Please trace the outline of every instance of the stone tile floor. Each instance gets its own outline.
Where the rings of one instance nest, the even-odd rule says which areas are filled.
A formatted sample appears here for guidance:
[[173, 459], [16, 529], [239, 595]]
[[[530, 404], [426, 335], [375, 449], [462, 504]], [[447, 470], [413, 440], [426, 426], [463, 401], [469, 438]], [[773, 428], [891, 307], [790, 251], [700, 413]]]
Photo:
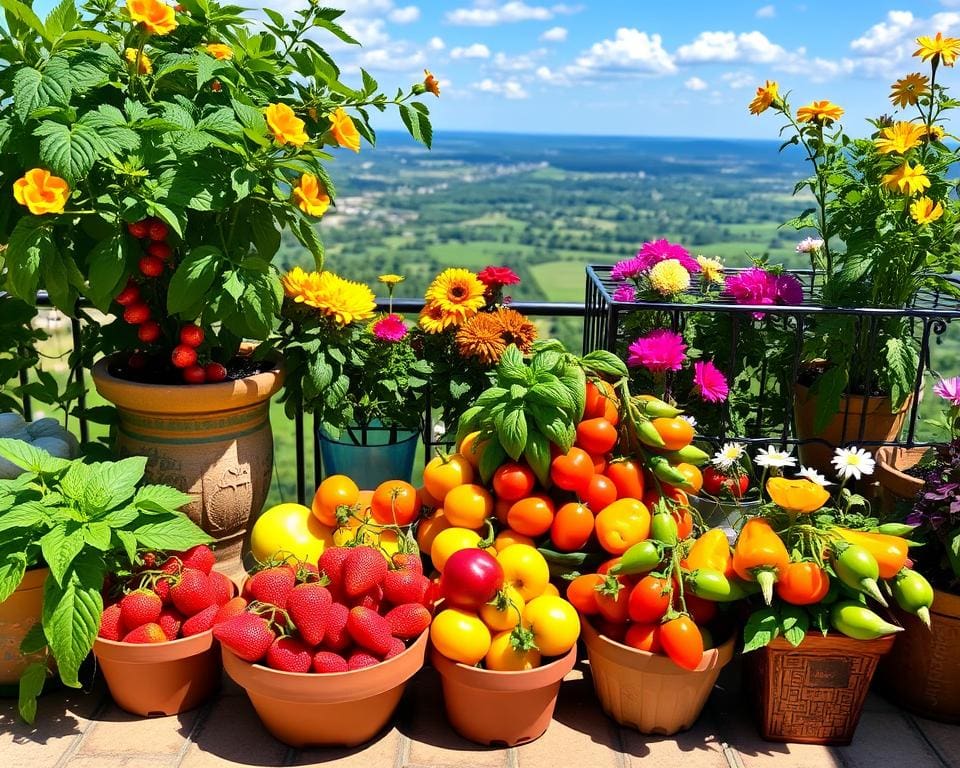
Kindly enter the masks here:
[[290, 750], [264, 732], [243, 692], [227, 680], [219, 697], [204, 707], [177, 717], [141, 720], [116, 708], [100, 681], [87, 693], [60, 691], [43, 696], [36, 728], [27, 727], [15, 718], [15, 701], [0, 699], [0, 768], [192, 768], [238, 766], [325, 766], [335, 768], [614, 768], [682, 766], [686, 768], [884, 768], [892, 765], [913, 768], [960, 768], [960, 728], [911, 717], [876, 695], [870, 696], [853, 745], [842, 748], [767, 743], [758, 737], [739, 691], [739, 675], [735, 669], [727, 669], [697, 725], [689, 732], [666, 738], [648, 737], [616, 726], [599, 709], [590, 684], [588, 666], [582, 662], [565, 681], [553, 724], [541, 740], [513, 749], [484, 749], [458, 738], [444, 721], [439, 683], [433, 670], [424, 670], [411, 682], [393, 727], [364, 747], [350, 750]]

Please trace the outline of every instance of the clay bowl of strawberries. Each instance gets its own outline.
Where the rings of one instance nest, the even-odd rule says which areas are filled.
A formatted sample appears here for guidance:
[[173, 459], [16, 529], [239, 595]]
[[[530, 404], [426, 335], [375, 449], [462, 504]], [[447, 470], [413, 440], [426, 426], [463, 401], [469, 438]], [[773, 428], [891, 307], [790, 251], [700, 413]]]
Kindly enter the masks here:
[[225, 672], [244, 689], [266, 729], [277, 739], [293, 747], [322, 746], [355, 746], [371, 740], [392, 718], [408, 681], [423, 666], [430, 624], [433, 584], [424, 574], [419, 554], [395, 554], [390, 560], [377, 549], [367, 546], [326, 548], [317, 564], [285, 561], [255, 572], [244, 584], [243, 597], [249, 601], [245, 611], [214, 627], [214, 636], [221, 642]]
[[100, 629], [93, 650], [113, 698], [122, 709], [141, 716], [168, 716], [194, 708], [205, 702], [219, 687], [221, 676], [220, 654], [212, 632], [213, 625], [244, 609], [246, 601], [236, 597], [237, 587], [226, 575], [214, 570], [215, 556], [208, 546], [200, 545], [186, 551], [163, 556], [151, 552], [143, 556], [141, 567], [122, 583], [115, 583], [106, 595]]

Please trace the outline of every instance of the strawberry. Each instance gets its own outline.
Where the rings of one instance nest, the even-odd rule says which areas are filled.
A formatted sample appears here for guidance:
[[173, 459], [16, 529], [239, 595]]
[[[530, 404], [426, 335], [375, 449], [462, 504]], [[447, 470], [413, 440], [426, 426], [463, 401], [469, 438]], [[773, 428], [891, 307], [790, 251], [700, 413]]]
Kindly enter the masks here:
[[384, 661], [393, 658], [406, 650], [406, 645], [400, 638], [394, 637], [391, 643], [391, 648], [384, 657]]
[[123, 318], [126, 323], [133, 325], [139, 325], [149, 320], [151, 316], [150, 308], [144, 303], [138, 301], [128, 306], [127, 306], [123, 314]]
[[177, 554], [184, 566], [196, 569], [208, 574], [211, 572], [216, 562], [216, 557], [208, 545], [197, 545], [187, 550]]
[[240, 658], [252, 663], [259, 662], [265, 655], [276, 638], [269, 622], [261, 616], [247, 612], [243, 612], [213, 627], [213, 636]]
[[431, 624], [431, 615], [429, 610], [420, 603], [407, 603], [393, 608], [386, 614], [385, 618], [394, 637], [404, 639], [412, 639], [417, 637]]
[[107, 640], [120, 641], [122, 635], [121, 622], [121, 609], [119, 603], [114, 603], [104, 609], [101, 618], [100, 626], [98, 632], [98, 636]]
[[217, 362], [209, 362], [204, 368], [205, 375], [207, 381], [214, 383], [222, 382], [227, 378], [228, 372], [225, 366]]
[[117, 296], [115, 300], [119, 305], [126, 307], [138, 302], [141, 295], [140, 290], [136, 283], [130, 281], [124, 289]]
[[174, 608], [166, 607], [161, 611], [160, 617], [157, 622], [161, 627], [169, 640], [175, 640], [180, 636], [184, 618], [182, 614]]
[[174, 347], [171, 356], [171, 361], [175, 367], [183, 369], [197, 364], [197, 351], [193, 348], [182, 344]]
[[148, 219], [136, 222], [131, 222], [127, 224], [127, 228], [130, 235], [137, 239], [143, 239], [149, 236]]
[[166, 240], [169, 235], [169, 228], [162, 220], [155, 218], [146, 219], [147, 229], [147, 234], [152, 241], [161, 241]]
[[414, 571], [422, 575], [423, 573], [423, 563], [419, 553], [409, 553], [397, 552], [392, 557], [392, 563], [394, 568], [400, 571]]
[[189, 384], [197, 385], [206, 383], [206, 376], [204, 368], [199, 365], [191, 365], [184, 369], [183, 368], [182, 376], [185, 382]]
[[213, 624], [215, 625], [223, 622], [245, 611], [249, 601], [242, 597], [236, 597], [220, 607], [214, 618]]
[[395, 606], [410, 603], [420, 603], [425, 605], [430, 588], [430, 580], [425, 576], [412, 570], [387, 571], [383, 584], [383, 591], [384, 599]]
[[380, 659], [366, 651], [360, 650], [356, 650], [349, 658], [347, 662], [349, 671], [352, 671], [374, 666], [380, 663]]
[[182, 626], [182, 637], [189, 637], [208, 631], [213, 627], [215, 618], [220, 610], [221, 606], [214, 604], [203, 610], [185, 621]]
[[171, 605], [170, 592], [171, 584], [167, 578], [157, 578], [154, 582], [151, 588], [160, 598], [162, 603], [166, 606]]
[[161, 333], [161, 325], [155, 321], [151, 320], [140, 325], [138, 332], [138, 338], [144, 343], [149, 344], [159, 340]]
[[218, 571], [210, 571], [208, 578], [215, 592], [217, 605], [221, 606], [227, 603], [233, 597], [234, 591], [234, 585], [226, 575]]
[[333, 586], [338, 587], [342, 584], [343, 578], [343, 567], [345, 561], [352, 551], [350, 548], [336, 546], [325, 549], [321, 555], [318, 562], [318, 567], [328, 578]]
[[203, 343], [205, 336], [204, 330], [198, 326], [193, 324], [183, 325], [180, 331], [180, 340], [181, 344], [193, 348], [197, 348]]
[[390, 625], [386, 619], [375, 611], [364, 607], [353, 607], [349, 613], [347, 623], [347, 631], [355, 643], [365, 649], [382, 656], [390, 650], [392, 633]]
[[326, 588], [317, 583], [306, 583], [294, 587], [289, 593], [286, 603], [286, 609], [304, 641], [310, 646], [319, 645], [323, 639], [328, 616], [332, 602], [332, 596]]
[[164, 271], [164, 262], [160, 259], [151, 255], [145, 255], [139, 261], [138, 266], [141, 273], [145, 276], [151, 278], [156, 278], [162, 275]]
[[323, 644], [325, 649], [335, 651], [345, 650], [352, 642], [346, 628], [349, 615], [349, 608], [339, 603], [333, 603], [330, 607], [327, 618]]
[[371, 609], [378, 612], [383, 601], [383, 589], [379, 586], [374, 586], [366, 592], [349, 600], [348, 603], [351, 608], [359, 606]]
[[121, 624], [125, 631], [129, 631], [146, 624], [157, 623], [163, 608], [162, 600], [155, 592], [145, 589], [139, 589], [125, 595], [119, 603]]
[[192, 617], [207, 608], [216, 604], [216, 592], [207, 575], [201, 571], [190, 568], [184, 568], [178, 581], [171, 587], [170, 594], [174, 605], [187, 617]]
[[173, 256], [173, 250], [166, 242], [156, 241], [150, 243], [146, 250], [147, 254], [162, 261], [167, 261]]
[[316, 652], [313, 657], [312, 667], [314, 672], [319, 673], [336, 673], [347, 672], [349, 669], [347, 660], [339, 654], [333, 652], [320, 650]]
[[122, 642], [128, 643], [149, 644], [168, 642], [168, 638], [161, 626], [155, 623], [147, 623], [136, 628], [126, 634], [123, 638]]
[[380, 551], [368, 546], [360, 546], [352, 549], [343, 563], [343, 589], [348, 596], [355, 597], [367, 592], [373, 587], [381, 584], [387, 572], [387, 566], [386, 561]]
[[305, 673], [310, 671], [313, 661], [312, 654], [307, 645], [294, 637], [282, 637], [276, 639], [267, 651], [266, 660], [266, 665], [273, 669], [287, 672], [300, 673]]
[[288, 597], [295, 585], [295, 571], [290, 566], [284, 565], [265, 569], [254, 574], [249, 581], [249, 590], [253, 599], [262, 602], [271, 604], [282, 609], [286, 608]]

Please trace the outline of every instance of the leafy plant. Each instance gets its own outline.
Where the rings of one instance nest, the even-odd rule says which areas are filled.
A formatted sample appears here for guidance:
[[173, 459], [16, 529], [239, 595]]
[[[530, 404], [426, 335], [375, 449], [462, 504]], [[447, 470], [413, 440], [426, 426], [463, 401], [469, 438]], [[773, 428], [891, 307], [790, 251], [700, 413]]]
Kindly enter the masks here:
[[68, 686], [79, 688], [78, 669], [90, 651], [97, 634], [103, 608], [102, 591], [106, 575], [130, 567], [140, 549], [181, 550], [212, 540], [177, 509], [192, 500], [190, 496], [163, 485], [141, 485], [147, 460], [140, 456], [113, 462], [88, 464], [57, 458], [23, 441], [0, 438], [0, 456], [24, 470], [17, 479], [0, 481], [0, 604], [16, 590], [28, 569], [47, 567], [50, 571], [44, 582], [42, 621], [29, 632], [21, 647], [21, 653], [44, 655], [26, 668], [20, 683], [20, 714], [30, 723], [36, 715], [36, 700], [48, 675], [48, 656], [55, 662], [61, 680]]

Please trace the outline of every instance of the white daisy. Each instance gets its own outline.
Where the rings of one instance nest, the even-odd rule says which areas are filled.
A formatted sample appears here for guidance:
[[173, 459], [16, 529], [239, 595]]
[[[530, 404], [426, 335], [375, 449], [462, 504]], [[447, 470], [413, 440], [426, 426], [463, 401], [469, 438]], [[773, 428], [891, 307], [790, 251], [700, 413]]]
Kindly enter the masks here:
[[767, 449], [760, 449], [757, 454], [754, 463], [758, 466], [766, 468], [775, 468], [792, 467], [796, 466], [796, 459], [791, 455], [791, 451], [778, 450], [775, 446], [769, 445]]
[[833, 485], [825, 476], [813, 468], [801, 467], [798, 473], [799, 477], [806, 479], [819, 485], [822, 487]]
[[686, 415], [680, 415], [679, 418], [685, 421], [693, 427], [696, 427], [697, 423], [696, 419], [692, 416]]
[[711, 463], [721, 469], [728, 469], [740, 460], [744, 454], [744, 445], [736, 443], [726, 443], [714, 456], [711, 460]]
[[832, 463], [838, 473], [844, 480], [852, 477], [858, 481], [863, 476], [869, 476], [874, 472], [875, 462], [872, 456], [864, 449], [854, 447], [848, 449], [840, 448], [836, 450]]

